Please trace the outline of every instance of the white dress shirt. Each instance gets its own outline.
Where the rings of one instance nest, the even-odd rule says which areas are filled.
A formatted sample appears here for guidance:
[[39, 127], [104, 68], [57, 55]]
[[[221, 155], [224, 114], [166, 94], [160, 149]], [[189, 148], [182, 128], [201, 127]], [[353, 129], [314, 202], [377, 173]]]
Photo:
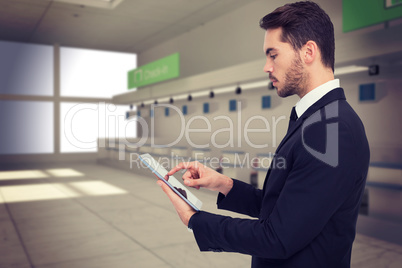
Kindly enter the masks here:
[[311, 106], [329, 92], [334, 89], [340, 87], [340, 83], [339, 79], [334, 79], [323, 84], [314, 89], [309, 92], [298, 101], [295, 106], [296, 113], [298, 117], [299, 119], [303, 113]]

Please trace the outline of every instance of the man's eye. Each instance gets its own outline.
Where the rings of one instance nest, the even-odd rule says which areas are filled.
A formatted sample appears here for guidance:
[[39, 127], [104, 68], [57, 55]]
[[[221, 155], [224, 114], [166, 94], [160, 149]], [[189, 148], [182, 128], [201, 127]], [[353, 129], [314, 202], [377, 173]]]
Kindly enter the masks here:
[[270, 58], [275, 59], [277, 56], [278, 55], [270, 55]]

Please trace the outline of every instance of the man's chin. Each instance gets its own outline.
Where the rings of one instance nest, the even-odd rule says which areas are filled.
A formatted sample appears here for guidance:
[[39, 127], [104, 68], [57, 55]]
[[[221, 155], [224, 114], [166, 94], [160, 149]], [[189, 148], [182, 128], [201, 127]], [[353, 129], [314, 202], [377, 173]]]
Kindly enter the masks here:
[[284, 93], [282, 90], [277, 87], [274, 87], [276, 90], [278, 96], [283, 98], [288, 96], [285, 94]]
[[294, 95], [295, 93], [293, 92], [281, 89], [278, 89], [278, 87], [273, 87], [276, 89], [277, 93], [278, 96], [282, 98], [284, 98]]

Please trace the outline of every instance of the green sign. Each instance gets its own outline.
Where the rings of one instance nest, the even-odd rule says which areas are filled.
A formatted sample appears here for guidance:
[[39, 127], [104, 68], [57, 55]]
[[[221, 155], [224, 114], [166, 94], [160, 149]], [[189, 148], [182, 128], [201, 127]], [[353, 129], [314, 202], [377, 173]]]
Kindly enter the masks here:
[[381, 23], [402, 17], [402, 0], [343, 0], [343, 32], [348, 32], [354, 30]]
[[128, 72], [128, 89], [139, 87], [152, 84], [163, 81], [178, 77], [180, 73], [180, 60], [179, 53], [176, 53], [142, 66]]

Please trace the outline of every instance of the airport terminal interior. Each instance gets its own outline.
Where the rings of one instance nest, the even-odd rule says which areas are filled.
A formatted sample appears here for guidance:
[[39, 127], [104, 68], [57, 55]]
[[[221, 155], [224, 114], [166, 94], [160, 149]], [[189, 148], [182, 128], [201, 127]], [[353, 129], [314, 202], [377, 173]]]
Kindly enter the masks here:
[[[263, 72], [266, 56], [263, 50], [264, 32], [259, 26], [259, 19], [290, 0], [208, 0], [198, 1], [176, 0], [0, 0], [0, 267], [31, 268], [175, 267], [250, 267], [251, 256], [237, 253], [200, 252], [193, 235], [181, 222], [172, 204], [157, 184], [157, 180], [139, 155], [150, 154], [167, 170], [184, 161], [198, 161], [219, 172], [262, 189], [268, 168], [283, 165], [273, 156], [286, 133], [291, 109], [299, 100], [298, 96], [279, 97], [267, 74]], [[402, 266], [402, 0], [345, 1], [315, 0], [331, 17], [335, 33], [335, 78], [339, 80], [348, 101], [363, 122], [370, 147], [370, 165], [364, 192], [360, 206], [350, 267], [396, 268]], [[202, 203], [202, 210], [237, 218], [250, 217], [216, 208], [217, 193], [202, 189], [189, 189]], [[178, 180], [183, 173], [175, 175]]]

